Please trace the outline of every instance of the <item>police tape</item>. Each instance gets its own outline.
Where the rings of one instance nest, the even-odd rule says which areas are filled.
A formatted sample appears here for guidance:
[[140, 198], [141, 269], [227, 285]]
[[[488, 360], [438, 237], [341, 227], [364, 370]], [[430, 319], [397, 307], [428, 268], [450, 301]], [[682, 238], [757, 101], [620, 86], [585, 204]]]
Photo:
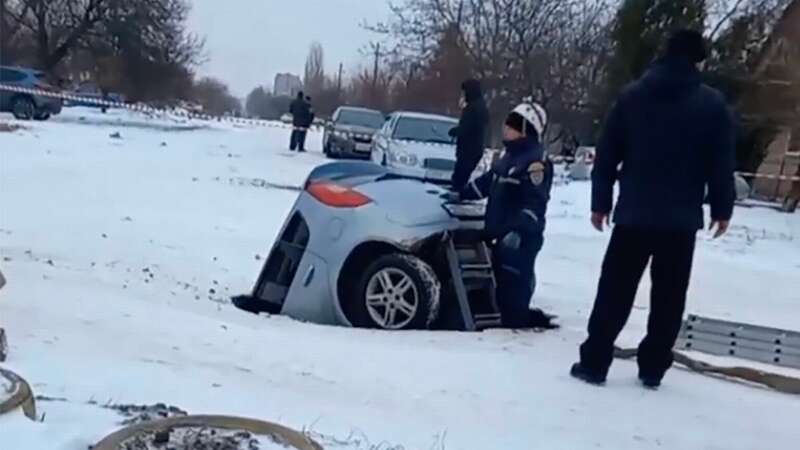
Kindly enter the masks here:
[[167, 114], [183, 118], [205, 121], [228, 122], [236, 124], [275, 128], [291, 128], [293, 126], [279, 122], [257, 119], [251, 119], [227, 116], [216, 116], [208, 114], [191, 112], [184, 109], [174, 109], [158, 108], [139, 103], [127, 103], [83, 96], [60, 92], [38, 89], [34, 89], [4, 84], [0, 84], [0, 91], [4, 91], [41, 97], [53, 98], [104, 107], [122, 109], [149, 114]]
[[800, 176], [779, 175], [773, 174], [750, 173], [748, 172], [736, 172], [736, 174], [744, 178], [756, 178], [777, 180], [784, 181], [794, 181], [792, 182], [800, 181]]

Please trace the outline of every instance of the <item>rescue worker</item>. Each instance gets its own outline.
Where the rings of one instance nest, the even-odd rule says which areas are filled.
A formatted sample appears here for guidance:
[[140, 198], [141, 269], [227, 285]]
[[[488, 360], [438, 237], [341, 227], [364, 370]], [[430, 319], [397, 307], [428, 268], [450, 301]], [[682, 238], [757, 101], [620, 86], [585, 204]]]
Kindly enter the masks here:
[[300, 143], [300, 138], [301, 138], [307, 111], [306, 103], [304, 93], [300, 91], [290, 105], [290, 112], [293, 122], [292, 121], [293, 128], [290, 139], [290, 150], [293, 151], [297, 149]]
[[540, 310], [530, 310], [530, 304], [533, 293], [535, 260], [544, 243], [545, 218], [553, 176], [553, 166], [546, 157], [540, 141], [547, 124], [546, 111], [538, 104], [526, 101], [515, 108], [505, 121], [504, 136], [505, 153], [493, 166], [490, 171], [471, 182], [457, 194], [448, 197], [454, 200], [475, 200], [488, 197], [484, 228], [476, 239], [490, 241], [497, 287], [496, 297], [501, 314], [503, 326], [511, 329], [530, 328], [558, 328], [552, 322], [552, 317], [546, 315]]
[[484, 100], [481, 84], [478, 80], [470, 79], [461, 84], [463, 93], [462, 102], [464, 106], [458, 126], [453, 128], [450, 132], [450, 136], [456, 139], [456, 163], [452, 177], [453, 191], [461, 191], [469, 181], [475, 169], [480, 162], [484, 155], [487, 132], [487, 128], [489, 124], [489, 113]]
[[717, 227], [715, 239], [726, 233], [733, 212], [735, 193], [734, 189], [735, 131], [732, 115], [721, 93], [703, 84], [697, 65], [708, 56], [703, 36], [697, 31], [682, 30], [671, 36], [665, 55], [642, 78], [625, 89], [610, 112], [598, 150], [593, 172], [592, 223], [601, 232], [613, 209], [614, 182], [619, 181], [619, 197], [614, 214], [615, 225], [602, 268], [595, 302], [588, 328], [589, 337], [580, 348], [580, 361], [572, 367], [571, 376], [593, 384], [604, 383], [613, 358], [614, 344], [631, 312], [639, 282], [649, 262], [652, 281], [651, 306], [647, 334], [638, 349], [639, 379], [646, 387], [657, 388], [673, 362], [673, 348], [681, 326], [692, 267], [697, 232], [704, 227], [703, 205], [707, 187], [713, 229]]

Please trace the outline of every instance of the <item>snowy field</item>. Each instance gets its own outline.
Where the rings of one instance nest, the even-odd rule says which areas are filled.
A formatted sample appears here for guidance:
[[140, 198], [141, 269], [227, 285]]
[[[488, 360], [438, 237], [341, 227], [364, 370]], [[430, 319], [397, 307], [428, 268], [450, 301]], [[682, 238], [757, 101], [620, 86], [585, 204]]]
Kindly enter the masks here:
[[[321, 159], [319, 134], [310, 135], [310, 154], [287, 153], [287, 128], [248, 128], [76, 110], [45, 123], [25, 123], [26, 129], [0, 135], [0, 264], [9, 284], [0, 292], [0, 326], [8, 331], [11, 354], [5, 366], [25, 376], [37, 394], [51, 398], [37, 403], [43, 422], [33, 423], [17, 415], [0, 417], [0, 450], [83, 450], [119, 426], [117, 413], [93, 404], [171, 404], [191, 412], [251, 416], [311, 432], [330, 449], [614, 449], [791, 449], [800, 441], [800, 398], [674, 369], [658, 393], [638, 387], [634, 362], [616, 362], [606, 388], [589, 387], [567, 376], [582, 339], [608, 234], [595, 233], [588, 223], [589, 184], [577, 183], [555, 187], [546, 244], [538, 266], [537, 305], [561, 316], [562, 330], [545, 334], [494, 331], [482, 333], [390, 333], [321, 327], [278, 317], [258, 317], [242, 313], [228, 303], [229, 296], [249, 291], [297, 193], [292, 191]], [[700, 236], [688, 311], [723, 319], [800, 329], [800, 214], [786, 215], [764, 208], [738, 208], [732, 233], [719, 241]], [[634, 345], [645, 329], [649, 287], [645, 281], [622, 345]]]

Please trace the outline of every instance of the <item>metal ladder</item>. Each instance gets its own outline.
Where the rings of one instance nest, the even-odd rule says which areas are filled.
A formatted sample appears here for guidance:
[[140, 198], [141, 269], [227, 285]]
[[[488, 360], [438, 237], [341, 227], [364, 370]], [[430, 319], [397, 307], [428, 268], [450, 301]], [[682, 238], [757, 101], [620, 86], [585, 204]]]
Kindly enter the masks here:
[[486, 244], [482, 242], [463, 243], [456, 232], [447, 244], [447, 258], [454, 290], [458, 301], [463, 329], [467, 331], [477, 331], [501, 326], [501, 315], [497, 305], [495, 295], [496, 285], [490, 253]]

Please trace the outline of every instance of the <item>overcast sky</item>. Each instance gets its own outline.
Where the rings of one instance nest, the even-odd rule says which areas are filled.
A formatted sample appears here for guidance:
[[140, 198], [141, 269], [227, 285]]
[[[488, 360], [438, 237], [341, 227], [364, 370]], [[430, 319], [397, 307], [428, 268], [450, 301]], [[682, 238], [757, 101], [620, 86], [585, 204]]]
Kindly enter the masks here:
[[385, 19], [389, 13], [386, 0], [191, 0], [193, 7], [190, 23], [191, 30], [207, 39], [206, 52], [209, 60], [200, 70], [200, 75], [211, 75], [228, 83], [235, 95], [244, 97], [255, 86], [262, 85], [271, 88], [276, 73], [291, 72], [301, 76], [310, 44], [316, 39], [324, 46], [326, 69], [332, 73], [338, 69], [339, 62], [343, 62], [345, 70], [354, 68], [363, 62], [359, 50], [375, 36], [359, 26], [364, 20], [373, 21]]

